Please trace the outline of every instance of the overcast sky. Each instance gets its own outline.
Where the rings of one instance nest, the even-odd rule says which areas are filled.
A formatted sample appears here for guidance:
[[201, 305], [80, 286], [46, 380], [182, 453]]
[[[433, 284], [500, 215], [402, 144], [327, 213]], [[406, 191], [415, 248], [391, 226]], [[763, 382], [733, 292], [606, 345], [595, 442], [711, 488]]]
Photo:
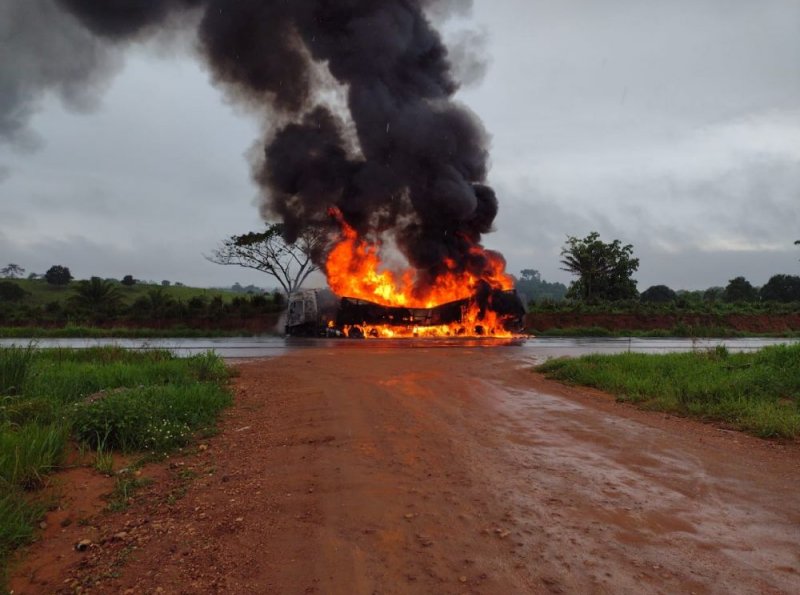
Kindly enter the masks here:
[[[456, 31], [468, 29], [487, 65], [483, 78], [460, 91], [457, 98], [477, 113], [493, 136], [490, 181], [500, 196], [500, 214], [485, 244], [506, 254], [510, 272], [536, 267], [546, 279], [569, 282], [569, 275], [559, 270], [559, 252], [567, 235], [583, 236], [596, 229], [604, 239], [631, 243], [640, 259], [639, 290], [658, 283], [690, 289], [719, 285], [740, 274], [761, 285], [774, 273], [800, 274], [800, 250], [792, 242], [800, 237], [800, 3], [796, 0], [630, 0], [476, 0], [472, 16], [447, 24], [448, 38], [463, 39]], [[227, 285], [235, 281], [273, 287], [275, 283], [258, 273], [210, 264], [203, 258], [222, 237], [259, 228], [256, 193], [244, 155], [258, 135], [259, 121], [226, 103], [192, 53], [153, 45], [130, 48], [97, 105], [66, 108], [56, 96], [44, 95], [23, 139], [0, 145], [0, 265], [11, 261], [40, 274], [54, 263], [69, 266], [76, 278], [93, 275], [175, 281], [204, 286]]]

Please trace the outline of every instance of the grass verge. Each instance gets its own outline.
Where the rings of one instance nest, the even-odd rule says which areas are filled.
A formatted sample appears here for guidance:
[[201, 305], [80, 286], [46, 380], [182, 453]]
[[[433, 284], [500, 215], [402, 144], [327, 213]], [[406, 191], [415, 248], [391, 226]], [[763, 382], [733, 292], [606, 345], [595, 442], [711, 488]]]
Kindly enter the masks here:
[[[226, 384], [230, 375], [222, 360], [212, 353], [181, 359], [166, 351], [128, 351], [115, 347], [78, 350], [17, 348], [0, 348], [0, 576], [5, 577], [8, 556], [17, 546], [30, 540], [37, 522], [44, 511], [40, 498], [47, 474], [59, 467], [68, 441], [73, 438], [84, 448], [95, 448], [94, 467], [105, 474], [113, 472], [113, 451], [141, 452], [143, 456], [159, 456], [213, 430], [218, 415], [232, 400]], [[120, 508], [144, 479], [121, 478], [118, 482], [111, 509]]]
[[708, 421], [721, 422], [762, 437], [796, 438], [800, 432], [800, 344], [770, 346], [756, 352], [731, 354], [723, 346], [712, 350], [670, 354], [625, 353], [613, 355], [589, 355], [578, 358], [551, 360], [535, 368], [552, 378], [573, 384], [595, 387], [613, 394], [620, 400], [635, 403], [645, 408], [695, 417]]

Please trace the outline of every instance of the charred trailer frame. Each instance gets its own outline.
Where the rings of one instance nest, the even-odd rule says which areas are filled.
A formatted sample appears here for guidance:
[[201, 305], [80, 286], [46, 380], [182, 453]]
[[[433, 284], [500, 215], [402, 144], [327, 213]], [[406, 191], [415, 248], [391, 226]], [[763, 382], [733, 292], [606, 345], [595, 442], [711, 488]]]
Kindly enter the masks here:
[[[350, 329], [349, 337], [364, 337], [360, 327], [381, 325], [415, 327], [447, 325], [460, 323], [475, 298], [466, 298], [430, 308], [413, 308], [386, 306], [365, 300], [348, 297], [339, 298], [329, 290], [303, 290], [292, 294], [289, 299], [285, 333], [291, 336], [305, 336], [338, 337], [345, 336], [344, 328]], [[482, 310], [489, 309], [502, 316], [504, 329], [511, 332], [521, 332], [524, 328], [525, 308], [515, 290], [493, 290], [477, 299]]]

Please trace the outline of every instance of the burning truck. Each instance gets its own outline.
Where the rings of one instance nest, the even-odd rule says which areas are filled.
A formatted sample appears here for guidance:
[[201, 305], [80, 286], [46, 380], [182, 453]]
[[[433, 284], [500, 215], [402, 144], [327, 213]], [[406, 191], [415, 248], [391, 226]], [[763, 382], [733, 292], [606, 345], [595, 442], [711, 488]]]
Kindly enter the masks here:
[[522, 331], [525, 311], [521, 301], [515, 290], [487, 290], [478, 295], [427, 308], [388, 306], [352, 297], [339, 297], [327, 289], [310, 289], [293, 293], [289, 299], [285, 333], [290, 336], [307, 336], [364, 338], [443, 337], [509, 337]]
[[329, 336], [357, 338], [452, 337], [510, 337], [523, 330], [525, 309], [514, 288], [513, 278], [505, 272], [505, 262], [502, 256], [464, 238], [464, 250], [474, 266], [464, 266], [451, 257], [442, 259], [436, 273], [427, 279], [421, 269], [403, 267], [399, 273], [388, 266], [384, 257], [385, 243], [367, 239], [346, 222], [338, 209], [332, 207], [328, 213], [336, 228], [323, 266], [330, 290], [315, 289], [295, 292], [290, 296], [285, 331], [288, 336]]
[[[326, 0], [153, 0], [148, 2], [125, 0], [55, 0], [47, 13], [54, 26], [36, 29], [59, 31], [81, 26], [87, 31], [65, 36], [77, 44], [64, 53], [69, 67], [48, 69], [54, 73], [78, 73], [76, 84], [95, 80], [95, 67], [107, 64], [103, 57], [104, 42], [112, 53], [160, 31], [171, 34], [179, 27], [190, 32], [215, 84], [223, 88], [228, 98], [261, 115], [263, 136], [250, 155], [252, 180], [259, 186], [260, 210], [266, 220], [281, 222], [283, 240], [294, 245], [304, 234], [319, 231], [321, 239], [306, 256], [325, 273], [332, 295], [304, 292], [291, 298], [288, 332], [319, 334], [319, 326], [350, 336], [507, 336], [521, 326], [522, 308], [501, 254], [483, 247], [482, 236], [492, 232], [500, 204], [488, 180], [490, 135], [474, 112], [454, 97], [460, 86], [457, 74], [474, 63], [470, 52], [449, 50], [435, 26], [449, 15], [461, 16], [468, 3], [437, 0], [364, 0], [341, 2]], [[275, 274], [274, 260], [285, 257], [288, 264], [277, 266], [277, 276], [286, 272], [292, 258], [280, 251], [268, 255], [264, 270]], [[27, 7], [30, 2], [13, 0], [11, 6]], [[51, 80], [53, 89], [62, 89], [63, 80]], [[309, 261], [300, 259], [293, 263], [303, 269]]]

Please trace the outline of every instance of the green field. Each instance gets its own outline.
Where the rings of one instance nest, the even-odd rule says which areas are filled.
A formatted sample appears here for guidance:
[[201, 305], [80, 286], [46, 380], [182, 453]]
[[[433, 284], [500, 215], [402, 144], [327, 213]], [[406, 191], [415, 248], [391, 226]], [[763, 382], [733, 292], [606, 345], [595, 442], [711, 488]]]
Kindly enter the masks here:
[[[167, 297], [185, 302], [195, 297], [203, 297], [209, 300], [218, 296], [226, 302], [231, 302], [235, 297], [243, 295], [226, 289], [215, 289], [199, 288], [175, 285], [165, 286], [158, 284], [137, 283], [132, 286], [117, 285], [122, 294], [123, 302], [128, 306], [141, 297], [146, 297], [149, 291], [156, 290], [161, 290]], [[65, 305], [75, 294], [75, 288], [79, 281], [73, 281], [64, 286], [51, 285], [41, 279], [30, 280], [26, 279], [3, 279], [18, 285], [29, 294], [24, 299], [24, 303], [33, 306], [43, 306], [55, 302]]]
[[[34, 537], [36, 524], [52, 501], [53, 495], [46, 489], [48, 474], [59, 469], [70, 442], [88, 454], [91, 462], [101, 473], [114, 473], [111, 452], [138, 452], [150, 456], [163, 454], [186, 444], [197, 434], [213, 427], [221, 410], [232, 402], [227, 385], [229, 373], [221, 359], [210, 353], [180, 360], [166, 351], [131, 352], [116, 348], [98, 348], [82, 350], [36, 350], [29, 348], [0, 348], [0, 573], [5, 574], [5, 564], [11, 552]], [[135, 481], [135, 477], [119, 474], [117, 483]]]
[[612, 355], [591, 355], [573, 359], [562, 358], [549, 361], [535, 368], [549, 377], [572, 384], [590, 386], [612, 393], [621, 401], [634, 403], [644, 408], [689, 416], [724, 424], [764, 437], [796, 438], [800, 432], [800, 344], [771, 346], [754, 353], [729, 353], [723, 346], [713, 350], [674, 354], [651, 354], [627, 353]]
[[24, 326], [20, 327], [0, 327], [0, 339], [32, 339], [55, 338], [103, 338], [128, 339], [181, 338], [202, 338], [241, 337], [254, 336], [254, 333], [244, 330], [231, 330], [199, 329], [182, 326], [178, 326], [160, 329], [155, 328], [99, 327], [69, 325], [64, 327], [50, 328]]

